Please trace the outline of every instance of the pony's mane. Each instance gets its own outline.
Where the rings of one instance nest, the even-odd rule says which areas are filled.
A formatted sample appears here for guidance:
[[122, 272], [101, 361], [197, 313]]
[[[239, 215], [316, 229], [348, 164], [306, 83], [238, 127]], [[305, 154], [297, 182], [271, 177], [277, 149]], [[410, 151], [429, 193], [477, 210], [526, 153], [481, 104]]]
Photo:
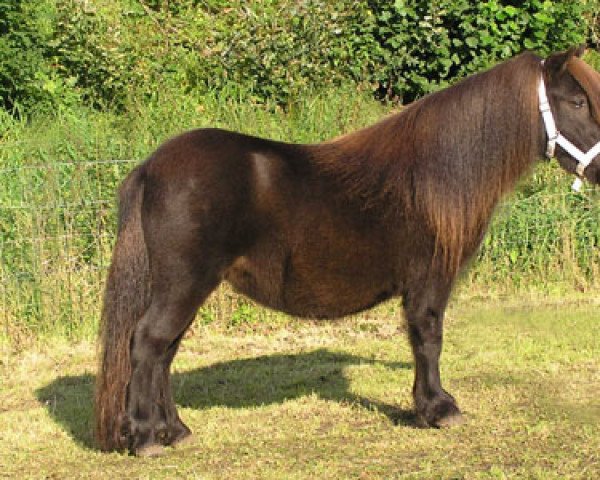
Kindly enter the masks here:
[[518, 179], [537, 158], [540, 126], [537, 95], [537, 82], [541, 73], [541, 58], [531, 53], [524, 53], [489, 70], [472, 76], [447, 89], [427, 96], [395, 114], [370, 127], [317, 146], [314, 158], [321, 171], [342, 183], [340, 190], [362, 203], [363, 209], [379, 205], [392, 214], [405, 212], [419, 215], [433, 232], [437, 248], [449, 272], [455, 272], [464, 256], [472, 254], [487, 226], [493, 209], [504, 193], [513, 188]]

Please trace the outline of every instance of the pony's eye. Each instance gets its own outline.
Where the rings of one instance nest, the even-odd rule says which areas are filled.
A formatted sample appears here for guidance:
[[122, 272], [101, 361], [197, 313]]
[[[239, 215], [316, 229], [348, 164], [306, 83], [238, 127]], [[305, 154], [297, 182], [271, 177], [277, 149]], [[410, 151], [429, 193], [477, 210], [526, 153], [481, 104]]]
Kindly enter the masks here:
[[579, 109], [586, 105], [584, 104], [586, 103], [584, 99], [577, 99], [572, 102], [574, 107], [578, 109]]

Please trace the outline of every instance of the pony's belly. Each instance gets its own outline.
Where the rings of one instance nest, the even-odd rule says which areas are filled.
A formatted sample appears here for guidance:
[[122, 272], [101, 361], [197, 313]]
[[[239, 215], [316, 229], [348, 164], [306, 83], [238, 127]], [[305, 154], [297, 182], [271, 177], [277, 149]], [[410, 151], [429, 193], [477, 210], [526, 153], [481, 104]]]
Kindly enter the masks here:
[[310, 281], [299, 279], [288, 283], [284, 292], [284, 299], [285, 311], [294, 315], [317, 318], [337, 318], [366, 310], [388, 299], [397, 294], [397, 288], [392, 282], [383, 280], [367, 284], [355, 278], [321, 272], [320, 280]]
[[283, 304], [283, 270], [281, 257], [275, 254], [263, 257], [257, 255], [253, 257], [249, 256], [245, 256], [239, 257], [225, 273], [224, 278], [234, 289], [235, 291], [244, 295], [267, 307], [282, 310]]
[[240, 257], [228, 270], [224, 278], [235, 290], [265, 306], [296, 316], [316, 318], [336, 318], [365, 310], [398, 294], [398, 287], [391, 277], [366, 265], [332, 269], [316, 261], [307, 265], [296, 261], [288, 254], [278, 255], [274, 253], [267, 261], [249, 257]]

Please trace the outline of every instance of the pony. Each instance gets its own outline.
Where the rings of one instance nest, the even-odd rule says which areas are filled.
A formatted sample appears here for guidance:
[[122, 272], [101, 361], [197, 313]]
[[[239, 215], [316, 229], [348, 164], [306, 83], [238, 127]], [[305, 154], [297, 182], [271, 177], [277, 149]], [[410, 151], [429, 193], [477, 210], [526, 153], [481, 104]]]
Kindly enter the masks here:
[[118, 233], [106, 286], [100, 330], [100, 363], [95, 393], [96, 436], [100, 449], [126, 451], [142, 456], [160, 455], [166, 447], [187, 441], [192, 433], [179, 417], [170, 388], [170, 366], [185, 333], [205, 299], [223, 281], [262, 305], [296, 316], [329, 319], [360, 312], [393, 297], [401, 297], [415, 366], [413, 393], [416, 423], [424, 427], [450, 427], [464, 420], [455, 398], [442, 387], [439, 370], [444, 312], [457, 277], [477, 251], [498, 201], [546, 154], [555, 156], [563, 169], [594, 184], [600, 184], [599, 145], [586, 158], [582, 152], [600, 140], [600, 75], [582, 60], [583, 47], [575, 47], [544, 59], [528, 51], [421, 99], [370, 127], [318, 144], [290, 144], [217, 129], [197, 129], [168, 140], [129, 174], [120, 187]]

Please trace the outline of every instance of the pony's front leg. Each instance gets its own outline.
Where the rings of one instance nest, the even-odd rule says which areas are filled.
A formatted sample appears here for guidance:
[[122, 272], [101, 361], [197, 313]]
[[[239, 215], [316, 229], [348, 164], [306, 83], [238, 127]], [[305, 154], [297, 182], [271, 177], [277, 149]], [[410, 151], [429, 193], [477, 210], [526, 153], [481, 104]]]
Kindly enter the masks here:
[[415, 361], [415, 378], [413, 388], [413, 396], [416, 410], [417, 422], [422, 427], [447, 427], [462, 423], [462, 416], [454, 398], [442, 388], [439, 370], [439, 361], [442, 345], [444, 312], [452, 285], [436, 283], [435, 285], [428, 285], [424, 288], [409, 293], [405, 299], [405, 311], [407, 319], [409, 336]]

